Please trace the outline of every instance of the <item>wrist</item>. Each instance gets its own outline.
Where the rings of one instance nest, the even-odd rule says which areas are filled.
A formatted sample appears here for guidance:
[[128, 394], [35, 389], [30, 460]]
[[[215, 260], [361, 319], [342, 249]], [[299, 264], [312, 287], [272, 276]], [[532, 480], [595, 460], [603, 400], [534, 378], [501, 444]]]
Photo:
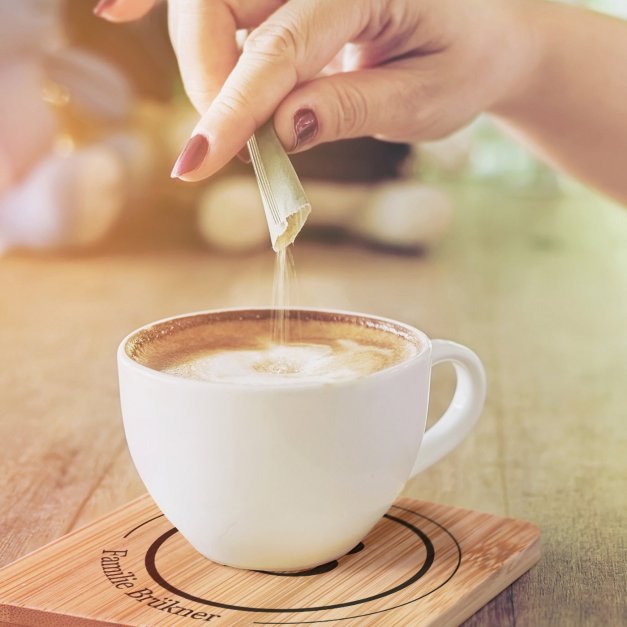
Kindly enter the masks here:
[[550, 2], [533, 0], [525, 0], [515, 4], [512, 11], [513, 26], [511, 30], [513, 36], [510, 42], [509, 55], [506, 55], [507, 65], [504, 71], [505, 80], [498, 96], [489, 108], [487, 112], [501, 118], [516, 117], [516, 112], [527, 107], [529, 102], [540, 96], [543, 71], [546, 61], [546, 53], [548, 40], [545, 13], [551, 10]]

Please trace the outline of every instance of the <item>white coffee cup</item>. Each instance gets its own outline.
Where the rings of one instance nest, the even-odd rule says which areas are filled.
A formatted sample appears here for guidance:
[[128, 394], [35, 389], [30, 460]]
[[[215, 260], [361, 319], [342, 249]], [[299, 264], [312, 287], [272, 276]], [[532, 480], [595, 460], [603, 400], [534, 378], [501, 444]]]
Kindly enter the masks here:
[[[453, 450], [471, 431], [483, 407], [486, 390], [485, 373], [479, 358], [468, 348], [447, 340], [431, 340], [418, 329], [392, 320], [351, 312], [315, 311], [321, 316], [347, 315], [392, 326], [418, 341], [418, 353], [396, 365], [356, 379], [276, 386], [200, 381], [154, 370], [134, 361], [128, 347], [142, 332], [194, 314], [164, 320], [142, 327], [125, 338], [117, 351], [122, 411], [127, 441], [134, 463], [147, 489], [164, 514], [199, 553], [216, 562], [240, 568], [277, 571], [303, 570], [335, 559], [352, 550], [386, 512], [408, 480]], [[439, 421], [425, 432], [432, 365], [448, 361], [454, 364], [458, 381], [452, 402]], [[226, 310], [201, 315], [225, 314]]]

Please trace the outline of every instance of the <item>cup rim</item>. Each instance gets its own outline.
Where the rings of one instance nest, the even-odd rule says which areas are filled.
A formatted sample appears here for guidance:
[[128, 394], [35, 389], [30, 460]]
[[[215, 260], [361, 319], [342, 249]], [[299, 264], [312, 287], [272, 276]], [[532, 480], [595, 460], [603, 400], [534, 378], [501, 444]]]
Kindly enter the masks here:
[[[337, 388], [350, 386], [360, 382], [387, 377], [423, 359], [431, 349], [431, 340], [424, 332], [413, 326], [388, 317], [347, 310], [318, 307], [287, 307], [277, 308], [270, 306], [251, 306], [249, 307], [234, 307], [203, 310], [170, 316], [147, 323], [128, 333], [120, 343], [117, 350], [117, 358], [119, 367], [123, 363], [143, 375], [161, 381], [196, 387], [264, 391], [272, 393], [279, 389], [293, 391], [293, 390], [329, 387]], [[158, 325], [179, 319], [203, 315], [211, 315], [236, 312], [268, 311], [278, 309], [307, 313], [314, 313], [318, 312], [333, 315], [355, 316], [393, 325], [404, 329], [419, 340], [419, 348], [415, 355], [397, 364], [360, 377], [333, 381], [321, 381], [297, 382], [279, 385], [245, 383], [234, 381], [218, 381], [191, 379], [151, 368], [140, 363], [128, 355], [126, 349], [129, 342], [140, 333]]]

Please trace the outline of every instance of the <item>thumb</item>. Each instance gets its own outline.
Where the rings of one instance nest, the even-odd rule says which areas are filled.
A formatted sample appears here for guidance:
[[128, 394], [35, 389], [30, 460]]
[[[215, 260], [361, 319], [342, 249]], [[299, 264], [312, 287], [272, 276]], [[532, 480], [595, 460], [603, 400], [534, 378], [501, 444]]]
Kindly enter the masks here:
[[318, 144], [338, 140], [366, 136], [375, 136], [394, 141], [405, 141], [421, 139], [429, 135], [432, 122], [433, 103], [426, 100], [421, 82], [414, 71], [389, 65], [384, 68], [378, 68], [338, 74], [313, 80], [299, 87], [289, 94], [278, 107], [274, 117], [275, 128], [281, 141], [288, 151], [297, 152], [310, 148]]

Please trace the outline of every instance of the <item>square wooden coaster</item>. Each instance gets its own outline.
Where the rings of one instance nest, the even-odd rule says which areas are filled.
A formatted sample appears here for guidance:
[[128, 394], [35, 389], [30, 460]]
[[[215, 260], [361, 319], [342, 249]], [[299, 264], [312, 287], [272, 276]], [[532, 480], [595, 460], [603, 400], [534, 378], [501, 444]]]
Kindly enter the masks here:
[[454, 625], [461, 623], [536, 563], [540, 554], [540, 534], [538, 528], [528, 522], [409, 499], [399, 499], [365, 539], [346, 556], [312, 570], [295, 574], [245, 571], [218, 565], [198, 554], [160, 512], [150, 497], [146, 495], [81, 529], [71, 533], [0, 570], [0, 624], [55, 627], [119, 625], [128, 626], [229, 625], [304, 625], [330, 623], [345, 627], [379, 625], [387, 627]]

